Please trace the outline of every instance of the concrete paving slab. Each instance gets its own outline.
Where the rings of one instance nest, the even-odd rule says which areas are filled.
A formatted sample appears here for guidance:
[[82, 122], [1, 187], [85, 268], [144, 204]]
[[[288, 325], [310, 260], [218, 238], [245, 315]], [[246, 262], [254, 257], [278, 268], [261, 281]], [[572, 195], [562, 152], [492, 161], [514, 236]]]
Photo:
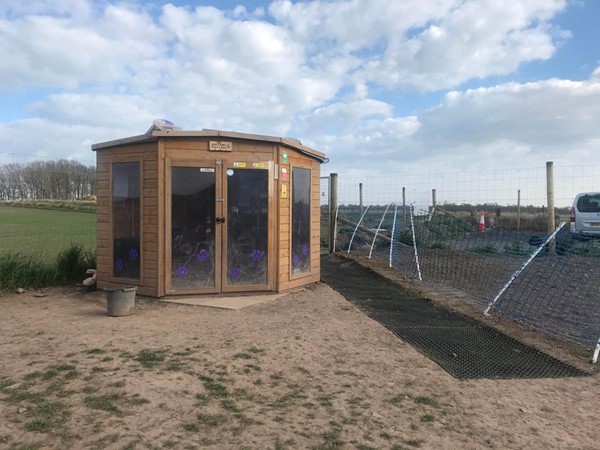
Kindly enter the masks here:
[[252, 305], [264, 303], [279, 299], [288, 294], [289, 293], [281, 293], [277, 294], [250, 295], [240, 296], [212, 297], [190, 297], [172, 298], [170, 297], [161, 299], [160, 301], [171, 303], [210, 307], [225, 309], [238, 310]]

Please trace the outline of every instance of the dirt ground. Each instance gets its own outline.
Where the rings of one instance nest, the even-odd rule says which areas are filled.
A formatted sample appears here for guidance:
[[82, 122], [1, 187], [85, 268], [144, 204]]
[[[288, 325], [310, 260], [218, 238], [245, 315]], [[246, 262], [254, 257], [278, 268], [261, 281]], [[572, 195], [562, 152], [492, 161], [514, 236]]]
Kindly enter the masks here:
[[[272, 301], [235, 311], [160, 302], [138, 298], [135, 315], [123, 317], [107, 317], [105, 294], [59, 289], [46, 290], [47, 296], [37, 297], [34, 292], [0, 296], [0, 448], [17, 449], [163, 449], [416, 449], [600, 449], [599, 375], [596, 369], [591, 377], [559, 379], [459, 381], [357, 309], [323, 283]], [[589, 370], [589, 363], [565, 347], [557, 347], [557, 354]]]

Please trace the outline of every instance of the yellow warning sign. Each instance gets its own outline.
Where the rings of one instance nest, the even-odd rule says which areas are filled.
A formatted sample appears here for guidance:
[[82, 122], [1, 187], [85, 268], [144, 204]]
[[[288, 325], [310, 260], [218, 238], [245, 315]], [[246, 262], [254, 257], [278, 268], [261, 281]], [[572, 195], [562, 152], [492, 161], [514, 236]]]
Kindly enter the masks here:
[[287, 197], [287, 186], [286, 184], [282, 184], [281, 187], [281, 197], [282, 199], [286, 199]]
[[246, 163], [244, 162], [234, 162], [233, 165], [235, 168], [244, 168], [246, 167]]
[[253, 163], [253, 168], [265, 168], [265, 163]]

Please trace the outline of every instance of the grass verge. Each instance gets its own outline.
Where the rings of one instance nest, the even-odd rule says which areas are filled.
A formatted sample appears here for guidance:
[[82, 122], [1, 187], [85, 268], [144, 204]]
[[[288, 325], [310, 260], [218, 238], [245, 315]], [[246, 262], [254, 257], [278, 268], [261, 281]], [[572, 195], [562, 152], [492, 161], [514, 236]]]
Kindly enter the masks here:
[[54, 261], [48, 262], [42, 254], [31, 254], [12, 252], [0, 255], [0, 291], [12, 290], [19, 288], [39, 288], [51, 285], [62, 285], [83, 280], [86, 276], [86, 270], [96, 266], [95, 253], [85, 249], [81, 245], [73, 244], [59, 252]]

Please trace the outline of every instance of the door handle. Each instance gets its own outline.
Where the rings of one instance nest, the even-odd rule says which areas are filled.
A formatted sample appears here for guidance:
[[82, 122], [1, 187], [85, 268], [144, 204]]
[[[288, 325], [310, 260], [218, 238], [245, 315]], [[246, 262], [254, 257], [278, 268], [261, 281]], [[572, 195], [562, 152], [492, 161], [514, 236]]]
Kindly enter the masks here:
[[221, 223], [225, 223], [225, 217], [216, 217], [215, 221], [217, 224]]

